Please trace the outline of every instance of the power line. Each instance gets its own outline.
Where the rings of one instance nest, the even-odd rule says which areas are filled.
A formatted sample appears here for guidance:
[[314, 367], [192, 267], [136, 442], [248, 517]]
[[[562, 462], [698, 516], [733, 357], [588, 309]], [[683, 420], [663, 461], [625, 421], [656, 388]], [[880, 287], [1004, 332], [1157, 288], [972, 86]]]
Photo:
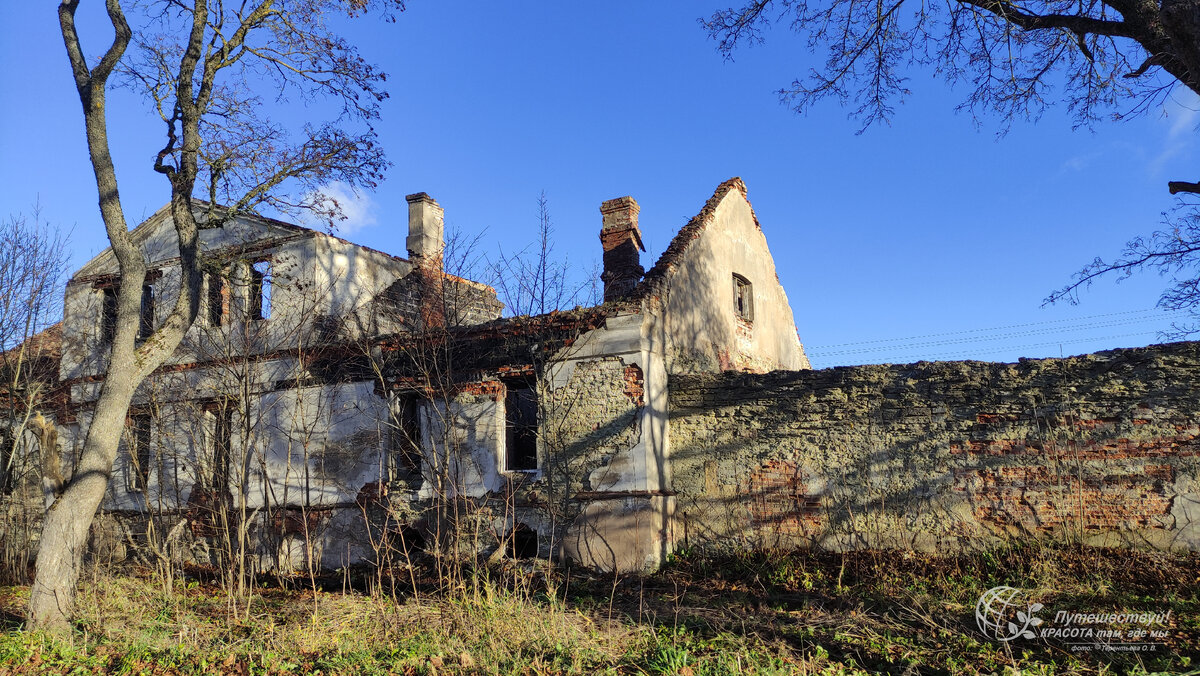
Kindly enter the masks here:
[[[921, 348], [987, 342], [1040, 335], [1064, 334], [1068, 332], [1150, 323], [1158, 323], [1173, 317], [1143, 317], [1129, 318], [1123, 321], [1110, 321], [1059, 327], [1048, 327], [1034, 330], [992, 335], [977, 336], [954, 339], [892, 345], [879, 345], [868, 347], [840, 350], [825, 350], [820, 347], [806, 348], [810, 354], [825, 356], [833, 356], [855, 354], [867, 354], [876, 352], [897, 350], [901, 351]], [[874, 341], [879, 344], [885, 341]]]
[[1160, 317], [1164, 319], [1171, 318], [1181, 314], [1188, 314], [1185, 310], [1165, 311], [1156, 308], [1134, 310], [1085, 316], [1081, 317], [1051, 320], [993, 327], [927, 334], [898, 338], [878, 339], [816, 346], [812, 348], [819, 350], [828, 348], [843, 347], [891, 342], [897, 342], [926, 339], [995, 331], [1004, 331], [1021, 328], [1046, 325], [1079, 322], [1096, 319], [1129, 315], [1142, 315], [1150, 313], [1161, 313]]
[[[916, 359], [905, 357], [898, 361], [906, 362], [927, 360], [965, 358], [977, 357], [982, 354], [993, 354], [1033, 348], [1073, 344], [1155, 334], [1158, 331], [1143, 331], [1130, 333], [1062, 340], [1028, 344], [995, 346], [984, 350], [975, 350], [943, 352], [928, 354], [922, 354]], [[879, 363], [892, 362], [892, 360], [876, 360], [868, 359], [864, 363]]]

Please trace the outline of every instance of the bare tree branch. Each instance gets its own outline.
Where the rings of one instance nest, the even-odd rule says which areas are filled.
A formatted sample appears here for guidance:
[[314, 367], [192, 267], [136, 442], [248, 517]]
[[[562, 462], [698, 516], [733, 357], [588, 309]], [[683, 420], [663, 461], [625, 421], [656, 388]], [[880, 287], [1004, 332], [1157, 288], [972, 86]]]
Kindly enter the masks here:
[[[99, 396], [90, 420], [77, 472], [47, 516], [28, 613], [30, 627], [61, 633], [69, 632], [73, 597], [88, 528], [108, 486], [129, 404], [140, 383], [171, 355], [197, 316], [203, 279], [195, 194], [200, 185], [209, 200], [206, 217], [216, 222], [268, 204], [282, 211], [303, 209], [309, 204], [299, 197], [333, 177], [355, 186], [374, 187], [387, 164], [370, 123], [377, 115], [385, 76], [360, 57], [355, 47], [330, 30], [328, 16], [378, 11], [388, 18], [404, 8], [402, 0], [246, 0], [229, 8], [223, 0], [148, 0], [132, 5], [136, 26], [132, 28], [119, 0], [104, 0], [115, 38], [94, 68], [88, 68], [75, 20], [80, 0], [60, 0], [58, 15], [70, 68], [82, 106], [90, 159], [95, 173], [100, 211], [119, 269], [116, 299], [116, 327]], [[147, 271], [141, 247], [133, 243], [123, 212], [106, 129], [105, 91], [118, 72], [117, 82], [143, 93], [165, 124], [165, 139], [150, 168], [166, 177], [182, 279], [170, 311], [148, 339], [138, 343], [140, 303]], [[326, 99], [339, 111], [332, 122], [290, 131], [260, 110], [263, 85], [274, 89], [277, 102], [294, 92], [307, 100]], [[125, 53], [135, 45], [133, 59]]]

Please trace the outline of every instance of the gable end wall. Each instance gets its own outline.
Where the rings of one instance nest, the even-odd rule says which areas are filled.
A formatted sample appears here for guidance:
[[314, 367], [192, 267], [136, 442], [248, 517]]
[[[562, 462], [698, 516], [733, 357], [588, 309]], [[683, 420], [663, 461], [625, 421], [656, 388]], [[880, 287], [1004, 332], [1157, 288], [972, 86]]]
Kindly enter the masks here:
[[[741, 190], [728, 190], [713, 211], [708, 222], [678, 256], [667, 273], [666, 315], [668, 340], [668, 370], [673, 373], [685, 373], [739, 370], [762, 372], [778, 369], [807, 369], [809, 364], [799, 340], [787, 295], [778, 280], [774, 263], [764, 234]], [[753, 292], [753, 316], [750, 322], [740, 320], [734, 311], [733, 274], [750, 280]]]

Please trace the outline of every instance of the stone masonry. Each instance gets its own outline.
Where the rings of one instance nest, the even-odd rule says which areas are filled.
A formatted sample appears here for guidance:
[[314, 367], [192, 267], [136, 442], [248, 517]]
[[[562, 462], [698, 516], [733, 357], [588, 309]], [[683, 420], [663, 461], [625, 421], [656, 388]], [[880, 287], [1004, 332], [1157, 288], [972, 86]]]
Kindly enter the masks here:
[[1200, 548], [1200, 401], [1194, 386], [1200, 376], [1200, 343], [1179, 343], [1062, 359], [1024, 360], [1016, 364], [957, 362], [850, 367], [813, 371], [672, 376], [670, 383], [671, 452], [677, 501], [676, 546], [709, 549], [752, 546], [894, 547], [944, 551], [987, 546], [1011, 538], [1051, 536], [1092, 542], [1187, 549]]

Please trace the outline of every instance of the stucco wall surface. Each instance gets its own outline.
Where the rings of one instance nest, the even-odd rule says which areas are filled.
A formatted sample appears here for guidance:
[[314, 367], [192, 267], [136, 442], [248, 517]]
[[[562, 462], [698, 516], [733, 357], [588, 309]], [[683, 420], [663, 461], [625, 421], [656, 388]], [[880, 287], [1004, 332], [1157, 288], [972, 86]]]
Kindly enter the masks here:
[[814, 371], [672, 376], [670, 383], [671, 447], [678, 507], [674, 535], [677, 546], [716, 550], [750, 546], [895, 547], [943, 551], [986, 546], [1012, 538], [1039, 536], [1073, 538], [1094, 543], [1200, 550], [1200, 410], [1200, 343], [1180, 343], [1060, 359], [1024, 360], [1016, 364], [950, 362], [850, 367]]
[[[765, 236], [742, 192], [731, 188], [720, 200], [707, 223], [684, 249], [668, 274], [666, 312], [666, 330], [669, 342], [667, 356], [669, 372], [695, 372], [734, 369], [761, 371], [808, 368], [786, 293], [779, 282]], [[734, 273], [751, 282], [753, 300], [752, 321], [743, 321], [736, 316], [734, 296]]]

